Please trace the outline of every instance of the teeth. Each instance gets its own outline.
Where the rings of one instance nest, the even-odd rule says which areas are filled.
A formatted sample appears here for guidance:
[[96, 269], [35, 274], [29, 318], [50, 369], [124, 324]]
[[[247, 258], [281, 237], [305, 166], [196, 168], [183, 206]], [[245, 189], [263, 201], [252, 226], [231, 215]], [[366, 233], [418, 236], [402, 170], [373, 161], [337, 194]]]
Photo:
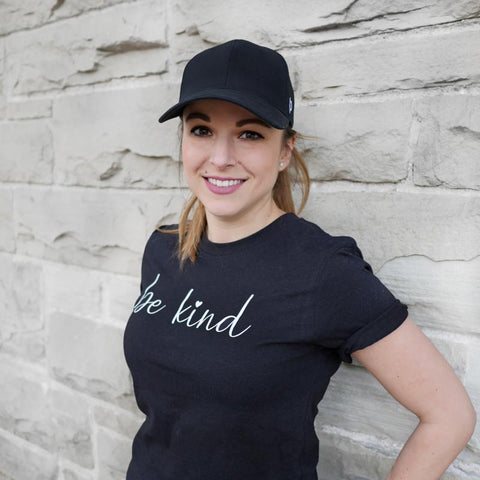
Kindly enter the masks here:
[[227, 187], [235, 185], [242, 183], [242, 180], [220, 180], [212, 178], [208, 178], [208, 181], [216, 186], [221, 187]]

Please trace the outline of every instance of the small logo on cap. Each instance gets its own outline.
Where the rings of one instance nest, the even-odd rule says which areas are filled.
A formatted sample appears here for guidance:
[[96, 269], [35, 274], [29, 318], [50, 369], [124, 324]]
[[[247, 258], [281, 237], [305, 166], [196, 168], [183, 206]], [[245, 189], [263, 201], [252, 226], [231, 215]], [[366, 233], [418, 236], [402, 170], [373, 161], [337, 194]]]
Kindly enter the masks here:
[[289, 115], [292, 112], [293, 108], [293, 102], [291, 97], [289, 97]]

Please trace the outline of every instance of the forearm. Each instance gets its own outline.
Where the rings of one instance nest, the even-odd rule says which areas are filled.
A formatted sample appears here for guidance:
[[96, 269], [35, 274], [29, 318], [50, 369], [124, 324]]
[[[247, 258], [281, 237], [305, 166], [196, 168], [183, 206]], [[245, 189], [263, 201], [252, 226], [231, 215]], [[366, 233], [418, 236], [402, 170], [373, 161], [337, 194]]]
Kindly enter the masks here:
[[468, 418], [464, 421], [460, 419], [454, 422], [440, 424], [434, 423], [420, 422], [402, 449], [389, 475], [386, 480], [438, 480], [465, 446], [472, 434], [472, 422]]

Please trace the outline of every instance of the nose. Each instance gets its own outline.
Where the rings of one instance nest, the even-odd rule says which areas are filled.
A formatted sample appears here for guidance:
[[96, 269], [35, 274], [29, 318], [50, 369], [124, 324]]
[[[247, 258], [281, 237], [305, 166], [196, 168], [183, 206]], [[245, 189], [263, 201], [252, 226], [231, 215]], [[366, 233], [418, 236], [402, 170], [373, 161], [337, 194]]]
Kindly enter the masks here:
[[235, 159], [235, 155], [234, 148], [230, 139], [226, 137], [217, 137], [213, 143], [212, 148], [210, 154], [210, 163], [220, 169], [223, 169], [236, 163]]

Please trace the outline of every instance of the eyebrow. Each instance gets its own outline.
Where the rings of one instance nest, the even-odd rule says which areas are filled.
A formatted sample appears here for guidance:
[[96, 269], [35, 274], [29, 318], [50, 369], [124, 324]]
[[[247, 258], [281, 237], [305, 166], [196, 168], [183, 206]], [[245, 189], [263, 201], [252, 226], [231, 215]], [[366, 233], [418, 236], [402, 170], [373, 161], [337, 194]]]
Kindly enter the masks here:
[[[236, 122], [236, 127], [241, 127], [247, 124], [258, 124], [267, 128], [273, 128], [264, 121], [258, 118], [246, 118], [248, 119], [243, 119]], [[211, 122], [210, 117], [207, 115], [200, 112], [192, 112], [186, 117], [186, 121], [193, 119], [200, 119], [206, 122]]]

